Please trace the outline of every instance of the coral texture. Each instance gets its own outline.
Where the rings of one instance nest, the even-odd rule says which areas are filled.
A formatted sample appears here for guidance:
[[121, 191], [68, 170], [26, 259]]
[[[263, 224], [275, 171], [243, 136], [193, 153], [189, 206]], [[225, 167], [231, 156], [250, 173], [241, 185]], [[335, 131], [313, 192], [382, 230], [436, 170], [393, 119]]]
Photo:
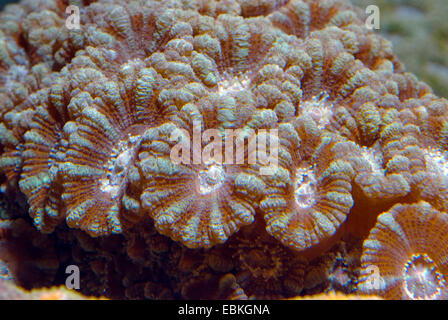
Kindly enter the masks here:
[[[406, 268], [431, 262], [442, 280], [443, 252], [423, 251], [411, 245], [399, 256], [387, 255], [387, 247], [404, 240], [432, 239], [434, 222], [426, 219], [426, 212], [436, 212], [442, 221], [448, 209], [448, 175], [446, 153], [448, 146], [448, 101], [433, 94], [431, 88], [406, 71], [393, 52], [390, 43], [365, 27], [363, 12], [344, 0], [208, 1], [192, 0], [144, 1], [78, 1], [80, 29], [66, 27], [66, 0], [25, 1], [20, 4], [8, 6], [0, 15], [0, 181], [9, 210], [1, 227], [0, 245], [13, 276], [26, 287], [38, 285], [27, 278], [27, 266], [41, 271], [42, 283], [60, 284], [66, 264], [76, 264], [83, 270], [82, 289], [85, 294], [117, 298], [208, 298], [212, 299], [281, 298], [336, 290], [354, 294], [359, 273], [363, 276], [368, 263], [376, 264], [384, 278], [391, 272], [386, 266], [402, 265], [409, 252], [416, 255]], [[418, 220], [422, 230], [398, 235], [380, 229], [392, 214], [398, 223]], [[378, 218], [378, 225], [364, 244], [364, 255], [361, 261], [361, 244]], [[425, 287], [409, 298], [433, 297]], [[23, 247], [26, 257], [18, 257], [14, 245]], [[384, 291], [378, 293], [390, 298], [404, 298]]]
[[[448, 299], [448, 290], [445, 277], [448, 273], [447, 264], [447, 247], [448, 215], [435, 210], [426, 201], [411, 205], [396, 205], [389, 211], [380, 215], [377, 224], [370, 234], [368, 239], [364, 243], [364, 251], [361, 259], [362, 263], [360, 282], [360, 289], [368, 293], [375, 292], [388, 299]], [[374, 275], [370, 271], [379, 271], [382, 279], [373, 279]], [[377, 266], [378, 270], [372, 270], [371, 266]]]

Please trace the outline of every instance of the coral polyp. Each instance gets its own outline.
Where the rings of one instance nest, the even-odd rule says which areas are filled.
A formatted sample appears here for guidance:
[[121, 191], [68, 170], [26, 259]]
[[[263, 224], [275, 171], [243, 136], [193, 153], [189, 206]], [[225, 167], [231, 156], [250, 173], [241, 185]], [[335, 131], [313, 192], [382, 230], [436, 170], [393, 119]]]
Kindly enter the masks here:
[[211, 159], [195, 164], [188, 153], [188, 161], [173, 164], [171, 153], [178, 141], [187, 145], [192, 145], [193, 131], [190, 135], [186, 129], [177, 141], [170, 140], [170, 134], [180, 129], [172, 124], [166, 124], [149, 131], [142, 141], [140, 159], [138, 167], [147, 183], [142, 193], [141, 198], [143, 210], [148, 211], [155, 222], [155, 227], [163, 234], [167, 235], [191, 248], [208, 247], [225, 241], [242, 226], [252, 224], [255, 212], [252, 203], [239, 196], [238, 189], [238, 176], [241, 171], [238, 167], [217, 163]]
[[[260, 207], [264, 214], [267, 225], [267, 231], [286, 245], [302, 250], [309, 248], [323, 240], [332, 236], [345, 220], [353, 204], [350, 182], [353, 178], [354, 172], [349, 162], [345, 161], [341, 151], [345, 142], [333, 136], [323, 136], [311, 154], [301, 156], [300, 134], [295, 131], [291, 132], [286, 131], [296, 129], [292, 126], [288, 126], [280, 135], [286, 139], [295, 136], [296, 141], [280, 141], [280, 165], [276, 174], [262, 177], [266, 185], [266, 194], [260, 203]], [[314, 166], [302, 173], [303, 167], [307, 167], [311, 162]]]
[[404, 289], [408, 298], [415, 300], [432, 300], [445, 298], [444, 287], [447, 285], [443, 275], [441, 274], [433, 260], [426, 254], [418, 254], [412, 256], [407, 262], [403, 272], [405, 280]]
[[[283, 298], [338, 290], [353, 295], [360, 280], [359, 291], [388, 298], [427, 299], [446, 297], [446, 215], [448, 211], [448, 102], [411, 74], [395, 56], [390, 43], [366, 27], [364, 13], [345, 0], [237, 0], [213, 1], [191, 0], [142, 1], [102, 0], [76, 1], [80, 14], [79, 29], [66, 25], [66, 0], [22, 0], [20, 4], [7, 6], [0, 17], [0, 197], [9, 211], [0, 213], [0, 253], [16, 282], [26, 287], [60, 284], [64, 266], [74, 263], [82, 269], [84, 294], [117, 298], [208, 298], [212, 299]], [[383, 280], [377, 290], [367, 288], [369, 271], [375, 265]], [[40, 278], [33, 284], [29, 276], [35, 270]]]
[[446, 247], [448, 224], [448, 215], [433, 208], [426, 201], [411, 205], [396, 205], [389, 211], [380, 215], [377, 224], [372, 230], [368, 238], [364, 243], [364, 250], [361, 258], [362, 266], [359, 286], [361, 291], [367, 293], [375, 293], [390, 299], [409, 299], [414, 300], [447, 299], [448, 289], [446, 281], [447, 274]]
[[313, 167], [297, 168], [296, 171], [296, 176], [294, 180], [294, 189], [296, 204], [300, 207], [305, 209], [312, 207], [315, 203], [316, 199], [315, 195], [317, 191], [317, 182], [313, 171]]
[[198, 184], [199, 193], [204, 194], [208, 194], [221, 187], [225, 178], [225, 172], [223, 169], [221, 164], [211, 163], [205, 163], [206, 167], [198, 173], [198, 179], [197, 186]]

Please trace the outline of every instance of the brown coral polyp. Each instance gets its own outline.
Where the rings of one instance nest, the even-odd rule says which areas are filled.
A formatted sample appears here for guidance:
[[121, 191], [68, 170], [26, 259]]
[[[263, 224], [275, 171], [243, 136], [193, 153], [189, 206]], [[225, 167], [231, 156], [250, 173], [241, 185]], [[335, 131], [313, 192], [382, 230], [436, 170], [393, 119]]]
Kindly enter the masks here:
[[[353, 200], [351, 196], [351, 182], [354, 173], [352, 167], [340, 154], [338, 150], [344, 142], [333, 136], [324, 136], [316, 147], [310, 158], [302, 160], [299, 134], [295, 133], [297, 141], [281, 141], [280, 161], [281, 165], [275, 175], [268, 175], [262, 178], [266, 185], [267, 192], [259, 205], [264, 213], [267, 226], [267, 231], [286, 245], [302, 250], [309, 248], [323, 240], [332, 237], [339, 227], [345, 220], [353, 204]], [[294, 137], [294, 132], [283, 132], [285, 139]], [[292, 126], [289, 130], [295, 130]], [[309, 163], [314, 163], [311, 167]]]
[[446, 299], [448, 291], [446, 283], [447, 268], [446, 263], [446, 240], [448, 224], [448, 217], [446, 213], [437, 211], [424, 201], [411, 205], [397, 205], [387, 212], [380, 215], [377, 224], [372, 230], [368, 238], [364, 243], [363, 255], [361, 259], [362, 265], [359, 288], [364, 293], [375, 293], [390, 299], [409, 299], [413, 300], [430, 299]]

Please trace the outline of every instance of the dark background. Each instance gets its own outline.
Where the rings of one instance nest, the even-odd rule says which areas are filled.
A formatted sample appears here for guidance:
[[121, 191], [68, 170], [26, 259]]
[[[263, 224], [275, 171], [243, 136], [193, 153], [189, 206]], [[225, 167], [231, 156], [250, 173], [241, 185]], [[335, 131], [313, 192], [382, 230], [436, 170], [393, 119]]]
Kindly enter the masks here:
[[18, 0], [0, 0], [0, 10], [2, 10], [6, 4], [12, 3], [16, 3], [20, 1]]

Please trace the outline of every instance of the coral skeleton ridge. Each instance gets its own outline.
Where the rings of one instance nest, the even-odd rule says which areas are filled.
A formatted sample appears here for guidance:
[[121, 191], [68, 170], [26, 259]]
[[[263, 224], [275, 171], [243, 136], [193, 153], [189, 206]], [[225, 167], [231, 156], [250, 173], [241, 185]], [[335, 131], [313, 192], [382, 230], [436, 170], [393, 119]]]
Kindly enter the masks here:
[[[82, 292], [89, 296], [138, 299], [215, 299], [284, 298], [321, 293], [370, 294], [393, 299], [427, 299], [447, 297], [447, 279], [448, 217], [448, 100], [435, 96], [430, 87], [408, 72], [392, 51], [391, 43], [365, 27], [363, 11], [344, 0], [219, 0], [75, 1], [80, 10], [80, 28], [70, 30], [65, 26], [67, 0], [22, 0], [19, 4], [9, 5], [0, 14], [0, 163], [2, 199], [9, 210], [0, 216], [0, 254], [16, 283], [26, 288], [61, 284], [61, 270], [72, 263], [83, 271]], [[261, 174], [264, 164], [250, 149], [230, 157], [240, 162], [198, 161], [209, 150], [211, 140], [224, 157], [226, 143], [234, 148], [266, 141], [267, 154], [277, 154], [277, 164], [270, 174]], [[194, 139], [209, 129], [239, 133], [232, 137]], [[182, 151], [183, 162], [172, 161], [173, 150]], [[371, 286], [372, 266], [378, 273], [378, 286]], [[273, 130], [278, 133], [278, 144], [273, 143]], [[39, 279], [33, 282], [31, 274], [37, 270]]]

